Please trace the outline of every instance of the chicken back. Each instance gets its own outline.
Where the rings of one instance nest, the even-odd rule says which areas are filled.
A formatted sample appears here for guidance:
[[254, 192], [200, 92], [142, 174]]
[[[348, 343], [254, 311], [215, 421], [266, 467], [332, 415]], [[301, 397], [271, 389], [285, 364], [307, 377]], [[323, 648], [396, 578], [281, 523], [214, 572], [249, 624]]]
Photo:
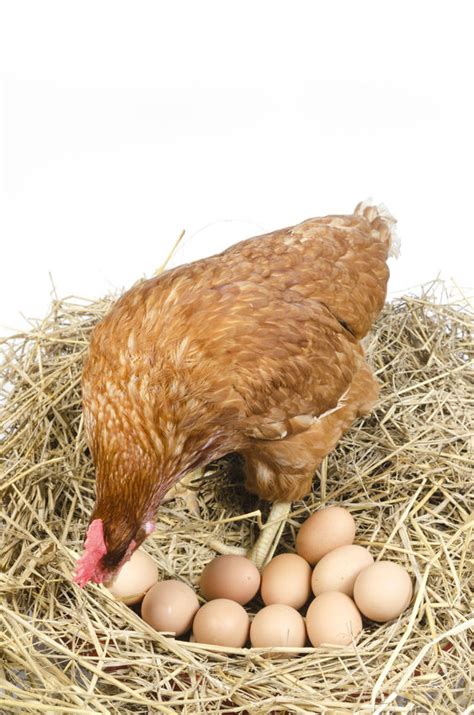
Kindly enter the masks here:
[[360, 203], [354, 213], [307, 220], [300, 224], [240, 242], [220, 254], [179, 267], [134, 286], [117, 301], [101, 323], [94, 329], [83, 374], [83, 403], [86, 432], [96, 471], [96, 500], [83, 556], [79, 562], [75, 580], [82, 585], [90, 579], [101, 582], [115, 572], [152, 530], [156, 512], [165, 492], [188, 472], [230, 452], [239, 452], [244, 459], [247, 489], [268, 500], [293, 500], [308, 494], [317, 465], [357, 417], [368, 413], [376, 401], [378, 389], [359, 342], [366, 335], [384, 303], [388, 278], [387, 257], [395, 248], [394, 219], [385, 209]]

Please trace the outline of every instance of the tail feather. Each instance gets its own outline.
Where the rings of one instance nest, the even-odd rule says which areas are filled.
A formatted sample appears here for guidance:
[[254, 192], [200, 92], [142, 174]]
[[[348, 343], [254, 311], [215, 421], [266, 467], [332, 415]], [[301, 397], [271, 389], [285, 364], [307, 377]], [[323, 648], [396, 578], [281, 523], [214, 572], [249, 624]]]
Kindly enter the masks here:
[[384, 204], [376, 205], [372, 199], [367, 199], [356, 206], [353, 214], [362, 216], [372, 225], [374, 230], [378, 232], [380, 240], [387, 243], [388, 255], [398, 258], [400, 254], [400, 239], [395, 228], [397, 221]]

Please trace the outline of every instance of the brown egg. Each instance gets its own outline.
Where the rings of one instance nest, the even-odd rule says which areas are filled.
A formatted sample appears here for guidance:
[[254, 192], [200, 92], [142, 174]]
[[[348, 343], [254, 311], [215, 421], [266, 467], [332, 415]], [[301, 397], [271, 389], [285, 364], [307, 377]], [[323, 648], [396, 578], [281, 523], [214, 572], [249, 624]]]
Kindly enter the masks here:
[[352, 596], [355, 579], [361, 570], [372, 564], [374, 560], [370, 553], [364, 547], [356, 545], [347, 545], [339, 547], [322, 557], [315, 567], [312, 575], [311, 584], [313, 592], [315, 596], [327, 591], [338, 591], [344, 593], [349, 596]]
[[158, 581], [158, 569], [152, 558], [145, 552], [139, 549], [134, 552], [129, 560], [122, 567], [114, 581], [108, 588], [111, 594], [117, 599], [129, 605], [139, 602], [147, 591]]
[[306, 615], [306, 626], [309, 638], [313, 646], [324, 644], [347, 645], [362, 631], [362, 620], [360, 614], [351, 598], [344, 593], [336, 592], [325, 592], [315, 598], [310, 605]]
[[274, 604], [265, 607], [257, 613], [251, 625], [250, 632], [250, 638], [252, 646], [257, 647], [277, 647], [281, 646], [304, 647], [306, 638], [306, 630], [303, 617], [293, 608], [289, 606], [280, 604]]
[[247, 613], [241, 605], [229, 599], [213, 599], [200, 608], [195, 616], [193, 624], [193, 635], [196, 642], [231, 647], [243, 647], [248, 638], [249, 628], [249, 618]]
[[195, 615], [199, 608], [199, 601], [194, 591], [186, 584], [176, 580], [168, 580], [159, 582], [148, 591], [142, 603], [141, 615], [144, 620], [158, 631], [174, 633], [178, 636], [184, 633], [190, 629]]
[[303, 558], [296, 554], [287, 553], [278, 555], [267, 564], [262, 573], [261, 594], [263, 600], [266, 605], [277, 604], [284, 604], [299, 610], [306, 602], [311, 594], [311, 569], [309, 565]]
[[296, 552], [312, 565], [316, 564], [324, 555], [341, 546], [353, 544], [356, 529], [353, 516], [345, 509], [336, 505], [321, 509], [313, 514], [302, 524], [296, 538]]
[[255, 564], [243, 556], [233, 555], [224, 555], [216, 558], [207, 564], [202, 573], [200, 580], [200, 589], [205, 598], [209, 601], [218, 598], [230, 599], [242, 605], [247, 603], [257, 594], [260, 584], [260, 574]]
[[366, 617], [379, 622], [385, 622], [396, 618], [409, 606], [413, 593], [413, 588], [410, 576], [403, 567], [395, 563], [387, 561], [379, 561], [361, 571], [357, 577], [354, 586], [354, 598], [359, 609]]

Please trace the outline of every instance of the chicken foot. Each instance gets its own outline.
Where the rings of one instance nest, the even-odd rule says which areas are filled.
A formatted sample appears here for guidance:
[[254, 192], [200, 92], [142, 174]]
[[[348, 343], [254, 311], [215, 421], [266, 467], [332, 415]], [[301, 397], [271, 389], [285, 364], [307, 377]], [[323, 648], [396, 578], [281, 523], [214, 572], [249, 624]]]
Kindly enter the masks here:
[[[274, 502], [270, 511], [267, 521], [262, 527], [256, 542], [249, 551], [242, 547], [227, 545], [216, 539], [210, 541], [209, 546], [220, 554], [245, 555], [254, 562], [257, 568], [261, 569], [272, 559], [282, 533], [286, 520], [291, 508], [291, 502]], [[163, 502], [178, 498], [183, 500], [188, 510], [196, 516], [200, 516], [199, 506], [196, 489], [193, 485], [194, 480], [202, 479], [204, 469], [198, 469], [186, 475], [166, 493]]]
[[245, 556], [254, 562], [258, 569], [261, 570], [272, 559], [286, 522], [286, 520], [291, 508], [291, 502], [275, 502], [272, 506], [267, 522], [263, 525], [257, 540], [248, 552], [245, 548], [241, 547], [227, 545], [216, 539], [209, 540], [209, 546], [220, 554], [227, 555], [238, 555]]
[[162, 501], [165, 502], [178, 498], [182, 500], [189, 511], [196, 516], [200, 517], [200, 511], [196, 487], [193, 486], [193, 481], [196, 480], [201, 479], [203, 475], [203, 469], [198, 469], [187, 474], [166, 493]]
[[231, 555], [246, 556], [247, 552], [245, 548], [236, 546], [231, 546], [224, 543], [217, 539], [212, 539], [208, 542], [208, 546], [218, 553], [222, 555]]
[[291, 502], [274, 502], [267, 520], [260, 532], [259, 536], [247, 555], [249, 559], [253, 561], [260, 570], [272, 559], [285, 525], [289, 513], [291, 508]]

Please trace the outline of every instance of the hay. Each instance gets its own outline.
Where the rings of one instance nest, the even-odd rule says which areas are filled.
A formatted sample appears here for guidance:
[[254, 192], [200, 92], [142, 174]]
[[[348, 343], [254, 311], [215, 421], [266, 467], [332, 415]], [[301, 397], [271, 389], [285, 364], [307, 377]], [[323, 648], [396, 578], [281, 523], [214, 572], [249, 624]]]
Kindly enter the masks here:
[[[369, 547], [374, 554], [406, 565], [416, 581], [415, 603], [396, 621], [381, 626], [368, 623], [356, 643], [346, 648], [304, 648], [298, 656], [266, 658], [262, 650], [212, 648], [157, 634], [133, 610], [113, 600], [103, 586], [89, 585], [82, 591], [71, 582], [71, 574], [83, 540], [94, 497], [94, 472], [85, 443], [80, 401], [80, 373], [91, 329], [109, 307], [111, 299], [93, 302], [71, 299], [55, 302], [49, 315], [26, 333], [2, 341], [4, 413], [0, 454], [2, 461], [3, 528], [0, 621], [0, 711], [7, 713], [312, 713], [376, 712], [459, 713], [470, 703], [469, 538], [471, 534], [473, 377], [472, 370], [472, 317], [465, 304], [438, 304], [431, 286], [418, 297], [401, 297], [385, 308], [367, 345], [369, 358], [383, 384], [380, 402], [372, 416], [358, 422], [324, 463], [311, 496], [293, 506], [279, 548], [291, 551], [298, 524], [321, 503], [342, 503], [353, 512], [358, 526], [356, 542]], [[261, 510], [267, 509], [241, 488], [238, 460], [227, 459], [196, 485], [201, 517], [190, 514], [178, 499], [162, 505], [156, 531], [144, 546], [158, 564], [162, 576], [174, 576], [194, 586], [204, 565], [214, 554], [209, 544], [216, 538], [235, 545], [249, 544], [255, 535]]]

